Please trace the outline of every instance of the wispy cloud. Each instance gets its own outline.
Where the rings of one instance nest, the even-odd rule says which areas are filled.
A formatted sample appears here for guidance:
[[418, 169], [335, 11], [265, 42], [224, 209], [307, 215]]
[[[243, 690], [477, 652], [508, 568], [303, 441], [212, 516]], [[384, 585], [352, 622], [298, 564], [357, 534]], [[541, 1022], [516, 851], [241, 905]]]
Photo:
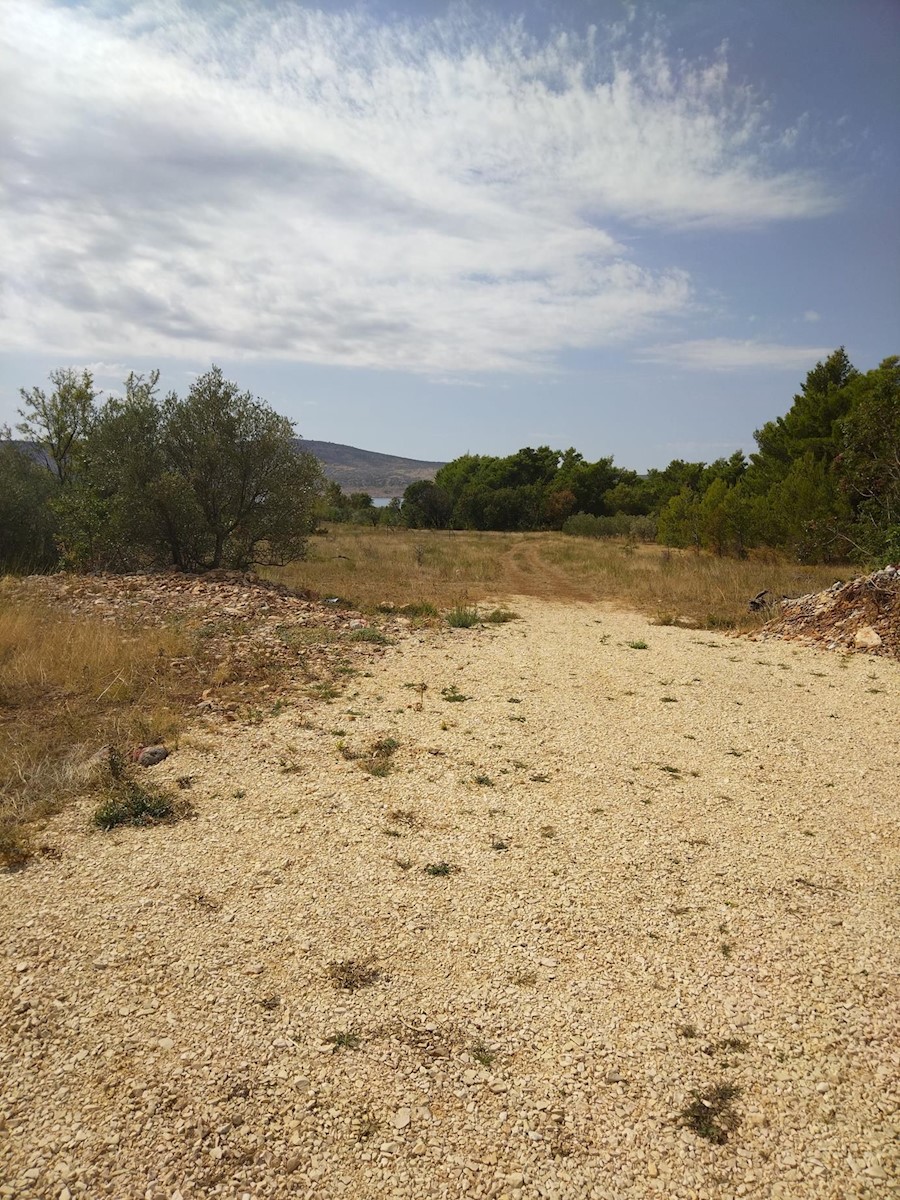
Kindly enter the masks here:
[[803, 316], [803, 320], [808, 323], [816, 323], [821, 319], [820, 312], [810, 309], [804, 312]]
[[769, 130], [763, 101], [729, 81], [725, 59], [693, 64], [671, 59], [657, 43], [630, 48], [618, 37], [557, 35], [542, 44], [530, 40], [519, 25], [477, 25], [463, 14], [433, 23], [381, 25], [362, 13], [328, 13], [302, 8], [149, 0], [122, 6], [7, 0], [0, 35], [0, 65], [7, 97], [0, 138], [4, 217], [0, 245], [5, 278], [0, 348], [40, 348], [60, 354], [267, 357], [434, 372], [541, 369], [564, 349], [600, 346], [646, 334], [691, 305], [692, 281], [675, 263], [638, 263], [611, 231], [611, 225], [730, 228], [819, 215], [835, 205], [822, 184], [799, 168], [779, 165], [797, 140], [793, 131]]
[[718, 338], [704, 339], [657, 345], [640, 355], [640, 361], [657, 362], [683, 369], [705, 371], [730, 371], [748, 369], [799, 370], [812, 368], [817, 361], [827, 358], [833, 348], [794, 346], [748, 340]]

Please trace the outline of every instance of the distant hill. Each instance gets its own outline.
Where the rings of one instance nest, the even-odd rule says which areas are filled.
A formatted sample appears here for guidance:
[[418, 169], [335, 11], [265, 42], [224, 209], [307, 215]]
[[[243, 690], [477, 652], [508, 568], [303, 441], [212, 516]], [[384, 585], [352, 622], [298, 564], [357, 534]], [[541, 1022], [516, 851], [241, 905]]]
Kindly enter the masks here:
[[[296, 437], [295, 442], [299, 450], [312, 454], [320, 461], [324, 473], [328, 479], [339, 483], [344, 492], [367, 492], [375, 497], [401, 497], [408, 485], [419, 480], [432, 480], [437, 472], [446, 463], [418, 460], [367, 451], [347, 445]], [[39, 461], [46, 462], [45, 454], [31, 442], [13, 441], [15, 446]]]
[[376, 497], [400, 497], [408, 485], [419, 480], [432, 480], [437, 472], [445, 463], [411, 459], [368, 451], [342, 444], [299, 438], [295, 440], [299, 450], [313, 454], [320, 462], [327, 478], [340, 484], [344, 492], [367, 492]]

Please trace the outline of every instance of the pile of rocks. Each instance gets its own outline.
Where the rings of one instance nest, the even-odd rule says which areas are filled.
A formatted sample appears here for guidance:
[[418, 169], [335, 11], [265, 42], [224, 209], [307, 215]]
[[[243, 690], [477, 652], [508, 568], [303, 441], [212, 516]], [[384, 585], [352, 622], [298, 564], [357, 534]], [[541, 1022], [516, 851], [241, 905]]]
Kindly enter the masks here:
[[[282, 667], [313, 678], [326, 673], [329, 661], [346, 655], [350, 648], [361, 653], [379, 653], [380, 645], [352, 635], [369, 627], [369, 620], [337, 598], [319, 598], [246, 573], [221, 570], [199, 575], [177, 572], [84, 576], [65, 574], [27, 577], [14, 586], [22, 597], [33, 596], [71, 613], [130, 630], [137, 640], [146, 639], [148, 657], [159, 653], [152, 631], [172, 626], [185, 632], [206, 663], [216, 685], [239, 680], [250, 681]], [[396, 636], [409, 627], [409, 619], [393, 614], [379, 620], [379, 629]], [[215, 707], [211, 699], [203, 698], [208, 707]]]
[[900, 564], [890, 564], [870, 574], [847, 582], [837, 582], [826, 591], [781, 600], [779, 615], [751, 636], [757, 640], [779, 639], [796, 640], [830, 649], [857, 651], [900, 659]]

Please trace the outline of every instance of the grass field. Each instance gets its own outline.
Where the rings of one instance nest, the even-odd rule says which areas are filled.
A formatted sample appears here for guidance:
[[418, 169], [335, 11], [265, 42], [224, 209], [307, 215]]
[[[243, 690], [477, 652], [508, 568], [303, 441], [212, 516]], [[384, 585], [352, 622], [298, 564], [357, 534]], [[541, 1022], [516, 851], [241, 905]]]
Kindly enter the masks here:
[[335, 526], [324, 536], [311, 539], [308, 560], [266, 573], [291, 586], [309, 588], [325, 596], [341, 596], [368, 610], [380, 605], [430, 602], [443, 610], [455, 604], [499, 600], [519, 594], [561, 600], [605, 603], [642, 612], [654, 619], [680, 620], [700, 626], [751, 627], [762, 619], [748, 611], [747, 600], [765, 588], [778, 597], [823, 589], [841, 575], [853, 575], [853, 568], [803, 567], [771, 552], [741, 560], [625, 542], [571, 537], [556, 533], [517, 534], [396, 530]]
[[[805, 568], [771, 555], [741, 561], [645, 546], [544, 534], [451, 533], [339, 527], [312, 540], [308, 560], [266, 574], [293, 587], [310, 589], [325, 597], [338, 596], [373, 614], [383, 605], [427, 604], [441, 611], [497, 603], [522, 595], [576, 602], [598, 602], [642, 612], [659, 622], [718, 628], [750, 627], [764, 618], [747, 611], [747, 599], [765, 588], [776, 595], [794, 595], [830, 586], [838, 572], [834, 567]], [[155, 629], [150, 641], [132, 628], [74, 616], [17, 596], [15, 588], [0, 580], [0, 865], [15, 866], [26, 860], [32, 843], [31, 823], [57, 809], [78, 787], [78, 765], [103, 744], [127, 746], [175, 735], [204, 683], [216, 684], [200, 644], [175, 627]]]

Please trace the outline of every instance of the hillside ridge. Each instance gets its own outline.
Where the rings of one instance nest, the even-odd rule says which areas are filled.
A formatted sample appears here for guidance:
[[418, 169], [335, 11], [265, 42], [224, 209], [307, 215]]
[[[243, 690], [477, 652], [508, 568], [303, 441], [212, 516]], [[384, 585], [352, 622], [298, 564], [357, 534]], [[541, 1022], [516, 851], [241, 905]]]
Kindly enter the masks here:
[[345, 444], [298, 437], [295, 441], [298, 449], [313, 454], [319, 461], [327, 478], [339, 484], [346, 491], [368, 491], [380, 496], [401, 496], [408, 485], [419, 480], [432, 480], [437, 472], [446, 463], [434, 461], [421, 460], [369, 451]]

